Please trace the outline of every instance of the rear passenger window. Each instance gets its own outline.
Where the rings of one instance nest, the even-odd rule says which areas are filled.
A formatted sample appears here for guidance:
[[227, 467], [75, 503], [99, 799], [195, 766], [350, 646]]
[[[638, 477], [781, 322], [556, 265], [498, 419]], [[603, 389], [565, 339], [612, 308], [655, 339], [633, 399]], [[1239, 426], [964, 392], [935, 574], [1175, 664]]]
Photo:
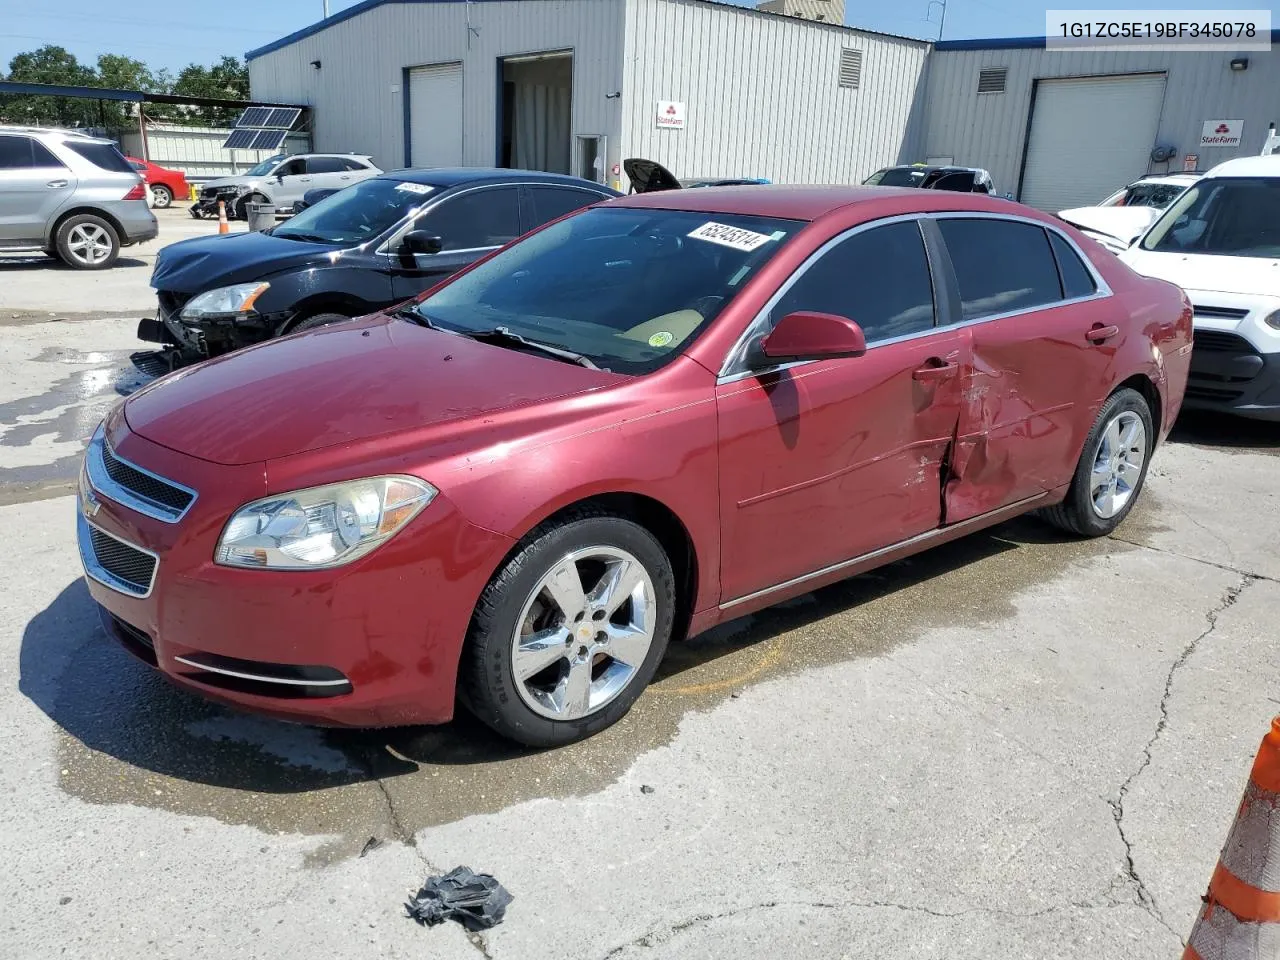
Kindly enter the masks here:
[[861, 326], [868, 342], [884, 340], [930, 329], [934, 323], [934, 299], [927, 256], [917, 222], [904, 221], [857, 233], [835, 246], [810, 265], [778, 303], [769, 317], [771, 326], [788, 313], [803, 311], [831, 313], [849, 318]]
[[1065, 299], [1070, 299], [1089, 296], [1097, 292], [1096, 281], [1068, 242], [1055, 232], [1050, 231], [1049, 236], [1059, 266]]
[[306, 162], [306, 168], [308, 173], [327, 173], [344, 171], [346, 168], [342, 159], [331, 157], [309, 157]]
[[0, 169], [21, 169], [59, 167], [65, 167], [44, 145], [29, 137], [16, 135], [0, 135]]
[[357, 160], [346, 158], [342, 158], [340, 161], [344, 170], [349, 171], [361, 171], [369, 169], [365, 164]]
[[964, 319], [971, 320], [1053, 304], [1062, 299], [1062, 289], [1054, 256], [1044, 229], [1036, 225], [1008, 220], [942, 218], [938, 222], [957, 276]]
[[600, 195], [585, 190], [568, 188], [535, 186], [530, 188], [533, 204], [535, 225], [545, 223], [603, 199]]

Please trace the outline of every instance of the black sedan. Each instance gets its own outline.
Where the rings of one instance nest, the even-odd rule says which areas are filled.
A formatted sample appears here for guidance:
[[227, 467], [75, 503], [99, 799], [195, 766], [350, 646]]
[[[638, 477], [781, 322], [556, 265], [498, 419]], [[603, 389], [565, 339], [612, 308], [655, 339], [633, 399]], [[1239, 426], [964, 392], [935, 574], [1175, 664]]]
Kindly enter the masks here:
[[160, 250], [151, 280], [160, 301], [157, 318], [140, 320], [138, 337], [164, 347], [134, 355], [135, 366], [153, 375], [279, 336], [363, 315], [410, 298], [518, 236], [563, 214], [621, 194], [592, 181], [540, 172], [488, 169], [425, 169], [383, 174], [339, 191], [265, 232], [213, 236], [182, 241]]

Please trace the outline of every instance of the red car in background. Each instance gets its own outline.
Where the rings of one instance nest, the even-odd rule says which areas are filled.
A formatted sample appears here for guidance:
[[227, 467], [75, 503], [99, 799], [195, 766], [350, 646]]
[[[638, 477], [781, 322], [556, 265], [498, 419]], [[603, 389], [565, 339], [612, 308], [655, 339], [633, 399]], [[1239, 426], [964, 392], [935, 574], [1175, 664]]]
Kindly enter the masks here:
[[176, 198], [186, 199], [190, 191], [183, 172], [168, 169], [142, 159], [131, 157], [125, 157], [130, 165], [141, 175], [154, 196], [153, 205], [157, 208], [168, 208]]
[[[1188, 378], [1193, 311], [1177, 286], [1141, 276], [1058, 219], [984, 195], [918, 189], [753, 186], [650, 192], [595, 205], [527, 235], [400, 308], [268, 342], [164, 376], [118, 405], [92, 437], [79, 484], [78, 539], [89, 587], [111, 636], [178, 685], [219, 701], [288, 719], [362, 727], [447, 722], [458, 699], [501, 735], [547, 747], [585, 738], [622, 718], [653, 676], [669, 642], [1032, 510], [1079, 536], [1104, 536], [1121, 524], [1139, 496], [1152, 454], [1177, 417]], [[405, 231], [405, 250], [450, 244]], [[264, 280], [236, 294], [257, 297]]]

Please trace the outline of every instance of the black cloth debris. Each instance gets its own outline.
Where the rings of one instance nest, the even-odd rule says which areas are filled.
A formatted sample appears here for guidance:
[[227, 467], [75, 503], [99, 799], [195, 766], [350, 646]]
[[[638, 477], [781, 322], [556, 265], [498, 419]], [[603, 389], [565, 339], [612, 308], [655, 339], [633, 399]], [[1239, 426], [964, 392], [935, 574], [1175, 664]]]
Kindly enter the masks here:
[[468, 867], [460, 866], [443, 876], [429, 877], [417, 894], [405, 904], [408, 915], [423, 925], [432, 926], [442, 923], [447, 919], [455, 919], [470, 931], [477, 931], [490, 928], [502, 922], [507, 907], [513, 900], [512, 896], [492, 875], [475, 873]]

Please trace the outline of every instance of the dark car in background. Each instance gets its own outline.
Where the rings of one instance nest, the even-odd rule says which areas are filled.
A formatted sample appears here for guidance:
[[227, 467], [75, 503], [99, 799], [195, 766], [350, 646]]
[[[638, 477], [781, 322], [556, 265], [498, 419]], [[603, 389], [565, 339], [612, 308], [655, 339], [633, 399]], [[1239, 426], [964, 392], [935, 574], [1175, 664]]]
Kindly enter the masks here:
[[163, 345], [162, 349], [135, 354], [133, 363], [146, 373], [156, 374], [282, 335], [364, 315], [416, 296], [445, 278], [533, 228], [565, 214], [620, 194], [603, 185], [569, 176], [505, 169], [428, 169], [383, 174], [338, 191], [267, 231], [195, 238], [168, 246], [159, 253], [151, 281], [158, 298], [158, 317], [139, 321], [138, 338]]
[[985, 169], [950, 165], [904, 164], [880, 169], [862, 182], [865, 186], [905, 187], [985, 194], [994, 194], [995, 190], [989, 173]]

